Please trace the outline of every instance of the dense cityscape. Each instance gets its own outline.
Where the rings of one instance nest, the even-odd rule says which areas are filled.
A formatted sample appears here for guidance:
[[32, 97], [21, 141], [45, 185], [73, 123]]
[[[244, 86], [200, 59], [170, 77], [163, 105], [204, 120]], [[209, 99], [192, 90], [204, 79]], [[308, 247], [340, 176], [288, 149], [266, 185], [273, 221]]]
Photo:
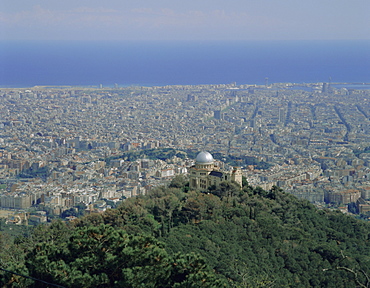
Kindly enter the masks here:
[[[7, 218], [7, 223], [45, 222], [49, 219], [63, 215], [64, 211], [83, 209], [85, 213], [98, 213], [110, 208], [127, 198], [145, 194], [154, 187], [166, 184], [177, 175], [187, 176], [189, 169], [194, 163], [195, 156], [201, 151], [209, 151], [224, 170], [229, 171], [239, 165], [243, 175], [251, 186], [269, 190], [275, 185], [300, 198], [305, 198], [319, 207], [330, 206], [348, 212], [347, 204], [355, 203], [357, 213], [366, 214], [370, 209], [370, 204], [365, 200], [370, 199], [370, 118], [370, 90], [358, 88], [348, 90], [345, 85], [326, 83], [294, 84], [290, 83], [279, 83], [269, 84], [266, 79], [266, 85], [217, 85], [142, 87], [56, 87], [4, 88], [0, 89], [0, 189], [1, 218]], [[162, 157], [149, 157], [160, 152]]]

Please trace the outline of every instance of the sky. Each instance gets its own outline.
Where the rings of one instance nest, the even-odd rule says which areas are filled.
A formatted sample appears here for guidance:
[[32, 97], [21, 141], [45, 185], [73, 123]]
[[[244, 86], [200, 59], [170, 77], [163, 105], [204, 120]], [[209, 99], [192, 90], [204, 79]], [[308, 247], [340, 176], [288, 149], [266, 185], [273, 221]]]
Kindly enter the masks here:
[[65, 0], [61, 1], [49, 0], [0, 0], [0, 40], [60, 40], [64, 41], [75, 40], [115, 41], [136, 40], [159, 40], [163, 41], [174, 40], [226, 40], [351, 40], [370, 40], [370, 0], [227, 0], [134, 0]]

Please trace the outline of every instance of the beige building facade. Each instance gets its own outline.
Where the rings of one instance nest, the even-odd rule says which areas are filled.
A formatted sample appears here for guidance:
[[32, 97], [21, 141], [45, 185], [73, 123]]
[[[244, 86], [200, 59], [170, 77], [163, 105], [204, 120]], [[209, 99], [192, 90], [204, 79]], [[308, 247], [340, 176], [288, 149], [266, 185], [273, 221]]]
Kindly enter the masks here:
[[233, 167], [233, 171], [222, 171], [215, 163], [213, 156], [209, 152], [203, 151], [197, 155], [195, 161], [195, 165], [189, 168], [189, 181], [190, 189], [199, 190], [205, 190], [212, 185], [216, 185], [223, 181], [234, 181], [242, 187], [242, 173], [240, 167]]

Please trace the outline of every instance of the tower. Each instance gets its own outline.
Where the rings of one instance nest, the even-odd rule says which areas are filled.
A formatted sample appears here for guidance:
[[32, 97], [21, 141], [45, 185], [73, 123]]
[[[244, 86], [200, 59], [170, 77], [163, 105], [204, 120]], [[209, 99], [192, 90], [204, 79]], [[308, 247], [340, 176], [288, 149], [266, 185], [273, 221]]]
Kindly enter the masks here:
[[286, 119], [284, 108], [279, 107], [281, 108], [279, 108], [279, 113], [278, 117], [279, 123], [284, 123], [285, 121], [285, 117]]
[[231, 174], [231, 180], [237, 182], [240, 186], [241, 188], [242, 186], [242, 175], [241, 168], [239, 167], [233, 167], [233, 170]]

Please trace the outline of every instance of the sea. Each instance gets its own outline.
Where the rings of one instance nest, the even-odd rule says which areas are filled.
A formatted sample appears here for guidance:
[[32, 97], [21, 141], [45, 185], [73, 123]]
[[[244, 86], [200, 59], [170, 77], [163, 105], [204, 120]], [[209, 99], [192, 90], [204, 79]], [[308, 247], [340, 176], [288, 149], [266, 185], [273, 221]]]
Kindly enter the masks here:
[[336, 41], [320, 41], [135, 41], [99, 41], [0, 41], [0, 87], [67, 86], [76, 86], [107, 87], [185, 85], [220, 84], [236, 83], [237, 85], [246, 84], [285, 83], [315, 83], [320, 82], [353, 83], [357, 85], [370, 82], [370, 40]]

